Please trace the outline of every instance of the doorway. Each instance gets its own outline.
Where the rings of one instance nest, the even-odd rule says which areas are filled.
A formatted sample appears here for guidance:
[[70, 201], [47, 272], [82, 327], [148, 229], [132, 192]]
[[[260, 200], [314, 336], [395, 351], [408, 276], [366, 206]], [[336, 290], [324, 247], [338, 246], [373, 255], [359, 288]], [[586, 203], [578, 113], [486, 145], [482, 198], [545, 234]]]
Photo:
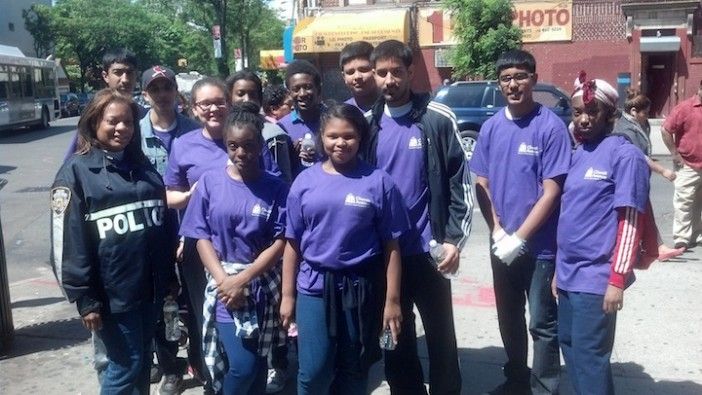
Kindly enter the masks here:
[[648, 97], [651, 101], [650, 117], [660, 117], [667, 114], [669, 109], [668, 106], [671, 95], [674, 79], [675, 53], [670, 53], [648, 54], [642, 54], [642, 70], [645, 70], [645, 75], [642, 79], [642, 90]]

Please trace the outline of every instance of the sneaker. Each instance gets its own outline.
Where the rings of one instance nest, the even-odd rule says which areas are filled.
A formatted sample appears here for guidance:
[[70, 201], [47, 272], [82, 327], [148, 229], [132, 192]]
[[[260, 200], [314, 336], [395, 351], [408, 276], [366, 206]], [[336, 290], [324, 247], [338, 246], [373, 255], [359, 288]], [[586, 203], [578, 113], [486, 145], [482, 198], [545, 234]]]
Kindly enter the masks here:
[[150, 383], [154, 384], [159, 382], [161, 380], [162, 376], [162, 372], [159, 366], [159, 365], [154, 364], [151, 366], [150, 373]]
[[280, 392], [284, 389], [287, 378], [287, 374], [285, 370], [279, 369], [269, 369], [268, 374], [266, 388], [266, 394], [271, 394]]
[[159, 390], [159, 395], [175, 395], [180, 394], [180, 389], [182, 380], [178, 375], [172, 374], [174, 375], [165, 375], [162, 383]]

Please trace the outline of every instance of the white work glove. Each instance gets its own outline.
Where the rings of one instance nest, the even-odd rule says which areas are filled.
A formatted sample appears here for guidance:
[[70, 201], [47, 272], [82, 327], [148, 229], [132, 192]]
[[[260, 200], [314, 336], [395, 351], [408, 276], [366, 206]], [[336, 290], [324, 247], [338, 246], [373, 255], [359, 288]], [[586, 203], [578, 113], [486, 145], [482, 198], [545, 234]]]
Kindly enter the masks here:
[[511, 265], [515, 259], [525, 252], [525, 241], [520, 238], [515, 234], [511, 235], [507, 235], [503, 237], [498, 241], [493, 244], [493, 254], [499, 259], [507, 265]]
[[500, 230], [495, 231], [492, 235], [493, 246], [498, 242], [505, 238], [508, 235], [503, 228], [498, 229]]

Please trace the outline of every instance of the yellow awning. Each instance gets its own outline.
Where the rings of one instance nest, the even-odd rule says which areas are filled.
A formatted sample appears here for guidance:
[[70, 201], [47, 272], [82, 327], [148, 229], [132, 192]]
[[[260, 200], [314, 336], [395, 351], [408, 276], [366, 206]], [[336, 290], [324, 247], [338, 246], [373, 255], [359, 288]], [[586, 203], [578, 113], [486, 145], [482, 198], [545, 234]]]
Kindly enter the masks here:
[[344, 13], [328, 13], [312, 18], [306, 18], [300, 21], [294, 30], [293, 47], [294, 53], [313, 53], [340, 52], [345, 45], [354, 41], [364, 40], [374, 45], [386, 40], [394, 39], [404, 42], [408, 42], [409, 26], [409, 19], [407, 9], [400, 10], [379, 10], [368, 12]]
[[281, 68], [285, 67], [284, 56], [284, 50], [260, 50], [260, 68], [263, 70], [277, 70]]

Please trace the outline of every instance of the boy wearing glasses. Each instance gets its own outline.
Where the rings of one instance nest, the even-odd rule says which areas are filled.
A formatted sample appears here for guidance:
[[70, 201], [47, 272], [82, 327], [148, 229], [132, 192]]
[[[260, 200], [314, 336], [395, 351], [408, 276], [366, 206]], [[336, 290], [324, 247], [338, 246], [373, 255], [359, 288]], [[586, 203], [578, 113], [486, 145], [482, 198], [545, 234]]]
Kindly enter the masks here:
[[[550, 284], [554, 274], [558, 209], [563, 183], [570, 164], [571, 148], [568, 132], [563, 122], [549, 109], [534, 101], [532, 91], [538, 79], [535, 58], [527, 51], [513, 50], [502, 54], [496, 63], [499, 87], [508, 105], [492, 117], [482, 126], [470, 164], [471, 170], [477, 175], [476, 188], [478, 203], [491, 232], [491, 261], [499, 327], [508, 361], [504, 366], [506, 381], [489, 394], [558, 394], [560, 364], [557, 334], [557, 307], [550, 290]], [[527, 366], [528, 338], [525, 315], [525, 304], [528, 299], [530, 316], [529, 331], [534, 341], [534, 357], [531, 372]]]

